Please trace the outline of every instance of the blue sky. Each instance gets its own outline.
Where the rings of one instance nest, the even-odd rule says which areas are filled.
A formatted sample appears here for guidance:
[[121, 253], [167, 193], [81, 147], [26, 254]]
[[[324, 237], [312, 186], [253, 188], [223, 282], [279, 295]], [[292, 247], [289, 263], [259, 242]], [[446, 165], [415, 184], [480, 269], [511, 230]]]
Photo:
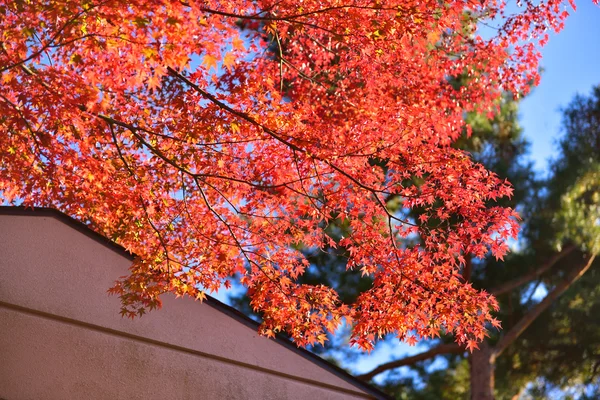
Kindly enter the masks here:
[[544, 173], [547, 166], [547, 161], [552, 155], [555, 148], [555, 141], [560, 135], [561, 108], [565, 108], [576, 93], [588, 95], [592, 86], [600, 84], [600, 7], [593, 5], [590, 0], [577, 1], [577, 11], [572, 12], [565, 25], [565, 29], [559, 35], [553, 34], [548, 44], [542, 51], [543, 56], [541, 65], [544, 70], [541, 82], [520, 104], [520, 120], [526, 137], [532, 142], [531, 155], [537, 171]]

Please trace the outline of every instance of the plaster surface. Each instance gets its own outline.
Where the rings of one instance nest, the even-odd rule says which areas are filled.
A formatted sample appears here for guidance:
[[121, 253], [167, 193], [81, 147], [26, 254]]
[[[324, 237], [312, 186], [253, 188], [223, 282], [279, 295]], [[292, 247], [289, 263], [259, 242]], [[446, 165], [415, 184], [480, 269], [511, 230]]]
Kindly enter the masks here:
[[179, 399], [307, 399], [371, 398], [363, 389], [273, 340], [258, 335], [256, 330], [212, 307], [187, 298], [165, 297], [163, 308], [133, 320], [119, 316], [119, 299], [106, 293], [118, 277], [126, 274], [132, 260], [52, 216], [0, 215], [0, 397], [6, 400], [87, 398], [100, 399], [168, 398]]

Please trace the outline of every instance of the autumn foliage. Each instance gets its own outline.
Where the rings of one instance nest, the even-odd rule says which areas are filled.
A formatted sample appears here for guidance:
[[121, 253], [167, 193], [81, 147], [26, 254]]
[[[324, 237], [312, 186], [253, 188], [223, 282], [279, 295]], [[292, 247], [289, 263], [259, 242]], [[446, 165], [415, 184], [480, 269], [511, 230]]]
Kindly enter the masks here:
[[[368, 349], [377, 338], [390, 332], [405, 340], [436, 336], [441, 330], [455, 334], [457, 342], [471, 346], [483, 338], [496, 302], [488, 293], [475, 291], [459, 274], [466, 255], [503, 257], [506, 238], [517, 234], [513, 210], [493, 206], [493, 200], [511, 194], [510, 186], [449, 145], [468, 130], [464, 122], [465, 111], [493, 112], [502, 91], [523, 92], [537, 77], [538, 48], [547, 38], [547, 29], [559, 30], [567, 14], [562, 1], [526, 2], [508, 13], [504, 1], [240, 0], [0, 1], [0, 192], [3, 202], [56, 207], [88, 224], [138, 255], [129, 275], [118, 281], [112, 291], [122, 297], [124, 315], [142, 314], [160, 304], [159, 295], [168, 292], [200, 298], [238, 276], [249, 291], [253, 306], [264, 314], [264, 334], [286, 331], [300, 346], [321, 341], [344, 320], [353, 324], [353, 343]], [[341, 304], [333, 288], [296, 284], [295, 279], [310, 267], [298, 248], [340, 246], [348, 250], [347, 267], [373, 276], [375, 284], [352, 305]], [[347, 221], [351, 234], [337, 242], [326, 235], [325, 227], [337, 221]], [[392, 197], [402, 205], [393, 212], [386, 204]], [[419, 208], [421, 218], [410, 218], [408, 211]], [[419, 245], [408, 246], [406, 240], [420, 237]]]

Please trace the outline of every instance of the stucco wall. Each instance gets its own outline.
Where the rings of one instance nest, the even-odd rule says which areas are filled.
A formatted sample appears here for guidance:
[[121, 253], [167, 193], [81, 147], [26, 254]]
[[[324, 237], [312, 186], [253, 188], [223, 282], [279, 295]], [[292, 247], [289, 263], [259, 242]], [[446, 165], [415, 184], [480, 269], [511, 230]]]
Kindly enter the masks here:
[[0, 215], [0, 397], [9, 400], [34, 399], [237, 399], [320, 399], [370, 398], [365, 392], [334, 372], [325, 369], [275, 341], [259, 336], [254, 329], [210, 306], [187, 299], [165, 298], [163, 308], [134, 321], [119, 317], [119, 299], [105, 294], [116, 278], [126, 273], [131, 260], [52, 216]]

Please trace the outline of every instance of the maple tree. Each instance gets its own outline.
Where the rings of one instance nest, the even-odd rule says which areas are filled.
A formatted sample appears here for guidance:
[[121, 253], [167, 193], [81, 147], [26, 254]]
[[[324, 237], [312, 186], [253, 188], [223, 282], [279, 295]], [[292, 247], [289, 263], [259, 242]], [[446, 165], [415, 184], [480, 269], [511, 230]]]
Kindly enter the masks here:
[[[374, 1], [368, 0], [286, 1], [112, 1], [18, 1], [0, 2], [0, 190], [4, 202], [53, 206], [79, 219], [138, 255], [129, 276], [122, 278], [111, 291], [121, 296], [124, 315], [135, 316], [160, 305], [159, 296], [167, 291], [203, 299], [205, 290], [217, 290], [238, 272], [263, 320], [263, 334], [285, 331], [301, 346], [321, 341], [345, 319], [353, 324], [352, 342], [368, 350], [376, 339], [391, 332], [409, 342], [446, 331], [471, 348], [485, 336], [485, 322], [496, 323], [489, 312], [498, 306], [492, 296], [467, 284], [459, 273], [466, 256], [504, 255], [507, 237], [516, 235], [515, 213], [508, 207], [489, 207], [487, 201], [511, 195], [511, 187], [451, 145], [465, 130], [464, 111], [495, 112], [502, 91], [521, 92], [537, 78], [538, 47], [547, 40], [547, 29], [560, 30], [567, 15], [563, 1], [528, 2], [515, 14], [508, 15], [504, 1]], [[297, 246], [320, 247], [324, 243], [345, 248], [350, 255], [346, 267], [373, 276], [373, 285], [352, 304], [341, 303], [332, 287], [296, 283], [308, 264]], [[328, 237], [326, 227], [334, 220], [347, 221], [350, 234], [338, 240]], [[489, 39], [476, 34], [482, 23], [499, 25]], [[420, 246], [403, 247], [401, 239], [417, 234], [425, 239]], [[389, 195], [401, 199], [401, 207], [392, 213], [385, 204]], [[418, 206], [423, 211], [418, 219], [410, 219], [407, 211]], [[456, 87], [452, 78], [461, 75], [467, 84]]]

